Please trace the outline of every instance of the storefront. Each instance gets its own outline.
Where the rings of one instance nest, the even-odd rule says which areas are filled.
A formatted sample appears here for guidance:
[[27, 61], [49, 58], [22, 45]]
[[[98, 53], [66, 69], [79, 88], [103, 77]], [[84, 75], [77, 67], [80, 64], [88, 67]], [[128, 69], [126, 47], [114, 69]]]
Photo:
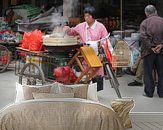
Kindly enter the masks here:
[[[50, 13], [50, 9], [54, 6], [53, 11], [61, 13], [61, 16], [68, 17], [69, 24], [70, 26], [74, 26], [82, 21], [83, 21], [83, 11], [84, 7], [88, 5], [88, 3], [92, 5], [96, 8], [96, 16], [98, 20], [104, 24], [107, 29], [112, 35], [116, 35], [120, 33], [121, 37], [131, 37], [131, 33], [139, 31], [139, 26], [142, 20], [145, 18], [144, 9], [146, 5], [151, 4], [155, 5], [158, 10], [158, 15], [162, 15], [163, 8], [161, 8], [163, 3], [163, 1], [155, 0], [136, 0], [138, 1], [132, 0], [78, 0], [61, 0], [63, 1], [57, 0], [11, 0], [3, 0], [0, 4], [0, 10], [1, 19], [7, 21], [6, 23], [0, 23], [3, 27], [7, 24], [8, 27], [12, 27], [13, 31], [23, 31], [24, 29], [24, 32], [29, 31], [36, 29], [45, 30], [47, 31], [46, 26], [47, 28], [47, 22], [50, 26], [49, 19], [43, 19], [43, 21], [37, 20], [35, 23], [39, 22], [39, 25], [35, 24], [32, 24], [32, 26], [27, 26], [29, 27], [25, 29], [26, 23], [30, 23], [33, 19], [34, 18], [45, 12], [49, 10]], [[21, 19], [21, 22], [25, 22], [20, 27], [15, 24], [15, 21], [19, 19]], [[121, 31], [124, 31], [127, 30], [125, 34], [121, 34]], [[133, 39], [126, 39], [130, 42], [133, 42]], [[54, 21], [57, 19], [55, 16]], [[16, 12], [14, 15], [14, 11]]]
[[123, 29], [126, 29], [128, 25], [130, 25], [139, 26], [140, 22], [145, 18], [144, 11], [144, 7], [149, 4], [152, 4], [156, 6], [158, 10], [158, 14], [162, 16], [162, 10], [161, 6], [163, 2], [158, 0], [136, 0], [138, 1], [132, 0], [95, 0], [97, 1], [91, 0], [62, 0], [64, 1], [54, 0], [56, 1], [50, 0], [47, 1], [43, 0], [18, 0], [14, 0], [10, 1], [2, 0], [0, 4], [0, 15], [5, 17], [6, 13], [6, 9], [14, 5], [29, 4], [31, 4], [37, 7], [46, 6], [47, 8], [51, 6], [55, 6], [56, 7], [62, 5], [63, 5], [63, 15], [70, 17], [81, 17], [82, 19], [82, 14], [83, 8], [87, 5], [85, 4], [89, 3], [96, 7], [97, 12], [97, 16], [99, 19], [102, 18], [102, 23], [103, 21], [109, 31], [121, 29], [120, 25], [120, 21], [123, 25]]

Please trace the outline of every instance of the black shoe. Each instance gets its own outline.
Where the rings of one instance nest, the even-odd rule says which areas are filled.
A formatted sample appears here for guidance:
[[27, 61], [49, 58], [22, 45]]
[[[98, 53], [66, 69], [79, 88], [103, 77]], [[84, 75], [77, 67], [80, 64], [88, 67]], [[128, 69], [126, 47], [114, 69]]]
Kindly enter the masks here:
[[138, 83], [135, 79], [134, 82], [129, 83], [128, 86], [142, 86], [144, 84], [139, 82]]
[[143, 96], [151, 98], [154, 96], [152, 95], [147, 95], [144, 91]]
[[159, 98], [163, 98], [163, 96], [159, 96]]
[[159, 98], [163, 98], [163, 95], [158, 94]]
[[132, 69], [128, 68], [124, 70], [124, 73], [130, 75], [134, 75], [136, 74], [132, 71], [130, 70]]

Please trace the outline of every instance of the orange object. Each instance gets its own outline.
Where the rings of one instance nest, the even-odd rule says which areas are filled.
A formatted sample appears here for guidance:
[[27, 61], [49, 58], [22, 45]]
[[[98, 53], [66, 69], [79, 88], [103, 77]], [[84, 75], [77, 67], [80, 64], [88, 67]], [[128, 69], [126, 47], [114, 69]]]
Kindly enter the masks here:
[[106, 55], [107, 58], [111, 65], [112, 65], [112, 55], [109, 49], [108, 45], [108, 41], [107, 39], [105, 44], [104, 44]]
[[2, 65], [6, 65], [8, 60], [8, 53], [5, 53], [2, 57]]
[[35, 30], [32, 32], [25, 32], [23, 37], [21, 47], [25, 49], [29, 49], [31, 51], [41, 51], [43, 46], [42, 45], [42, 37], [44, 34], [39, 30]]

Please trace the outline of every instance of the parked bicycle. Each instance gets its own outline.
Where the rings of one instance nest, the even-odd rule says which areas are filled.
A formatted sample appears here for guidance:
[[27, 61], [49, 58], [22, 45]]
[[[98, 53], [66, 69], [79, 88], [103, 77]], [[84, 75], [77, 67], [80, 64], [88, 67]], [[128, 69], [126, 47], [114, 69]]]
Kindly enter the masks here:
[[13, 58], [15, 54], [15, 47], [19, 45], [19, 43], [9, 42], [5, 43], [7, 42], [0, 42], [0, 73], [4, 72], [8, 67], [11, 62], [11, 61]]

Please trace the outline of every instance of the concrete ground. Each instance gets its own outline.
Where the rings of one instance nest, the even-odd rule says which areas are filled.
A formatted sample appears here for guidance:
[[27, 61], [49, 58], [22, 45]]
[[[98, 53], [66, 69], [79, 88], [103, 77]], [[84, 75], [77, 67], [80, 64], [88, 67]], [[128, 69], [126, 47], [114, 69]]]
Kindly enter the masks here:
[[0, 108], [2, 108], [7, 105], [14, 102], [16, 93], [15, 87], [15, 83], [17, 80], [17, 75], [16, 77], [13, 70], [7, 70], [6, 72], [2, 73], [0, 73]]
[[[157, 112], [162, 113], [163, 111], [163, 99], [158, 97], [155, 90], [154, 97], [152, 98], [150, 98], [143, 96], [143, 93], [144, 87], [136, 86], [132, 87], [127, 85], [128, 83], [133, 81], [134, 77], [135, 76], [123, 75], [123, 76], [118, 78], [119, 84], [120, 82], [120, 87], [119, 87], [121, 94], [123, 98], [127, 97], [131, 98], [130, 97], [135, 101], [135, 106], [133, 110], [131, 111], [134, 112], [139, 113], [139, 112], [143, 113], [152, 112]], [[102, 100], [106, 105], [108, 99], [109, 101], [109, 102], [114, 99], [118, 97], [117, 96], [113, 88], [111, 88], [108, 80], [106, 81], [105, 82], [105, 89], [103, 91], [99, 92], [99, 98], [102, 98]]]

